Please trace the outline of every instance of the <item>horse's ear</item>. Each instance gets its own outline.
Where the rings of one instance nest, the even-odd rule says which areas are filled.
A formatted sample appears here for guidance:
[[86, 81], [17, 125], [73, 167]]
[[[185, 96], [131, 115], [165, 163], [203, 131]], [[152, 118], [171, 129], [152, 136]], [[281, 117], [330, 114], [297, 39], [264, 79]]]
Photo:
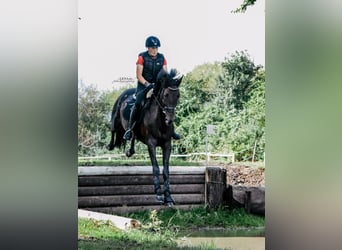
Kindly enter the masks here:
[[174, 69], [171, 69], [170, 75], [172, 75], [172, 79], [174, 80], [177, 87], [179, 86], [182, 80], [183, 76], [184, 75], [180, 73], [177, 69], [173, 68]]
[[179, 86], [182, 81], [184, 75], [179, 73], [179, 74], [176, 75], [173, 79], [177, 80], [175, 81], [178, 88]]
[[184, 76], [185, 75], [181, 75], [179, 79], [177, 81], [177, 86], [179, 86], [182, 81], [182, 80]]

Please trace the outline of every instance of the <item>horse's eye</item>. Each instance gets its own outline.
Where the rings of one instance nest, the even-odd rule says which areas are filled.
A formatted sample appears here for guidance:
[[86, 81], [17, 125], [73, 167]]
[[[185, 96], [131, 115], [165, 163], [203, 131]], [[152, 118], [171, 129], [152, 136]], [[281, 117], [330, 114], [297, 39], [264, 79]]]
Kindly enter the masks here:
[[164, 97], [167, 98], [168, 96], [168, 94], [165, 94]]

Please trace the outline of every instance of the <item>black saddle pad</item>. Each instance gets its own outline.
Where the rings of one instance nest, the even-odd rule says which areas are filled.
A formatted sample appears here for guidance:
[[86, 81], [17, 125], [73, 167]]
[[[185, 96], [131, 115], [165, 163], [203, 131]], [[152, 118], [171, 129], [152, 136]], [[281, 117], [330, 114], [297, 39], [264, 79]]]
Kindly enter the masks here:
[[[125, 101], [127, 103], [123, 113], [124, 118], [127, 120], [129, 120], [131, 112], [132, 109], [135, 103], [135, 94], [131, 94], [133, 95], [129, 95]], [[138, 125], [141, 121], [141, 119], [142, 119], [146, 109], [148, 109], [148, 100], [144, 99], [141, 104], [141, 107], [138, 111], [137, 116], [137, 123]]]
[[126, 120], [129, 120], [131, 111], [135, 103], [135, 94], [131, 95], [129, 95], [125, 101], [127, 104], [124, 110], [123, 115]]

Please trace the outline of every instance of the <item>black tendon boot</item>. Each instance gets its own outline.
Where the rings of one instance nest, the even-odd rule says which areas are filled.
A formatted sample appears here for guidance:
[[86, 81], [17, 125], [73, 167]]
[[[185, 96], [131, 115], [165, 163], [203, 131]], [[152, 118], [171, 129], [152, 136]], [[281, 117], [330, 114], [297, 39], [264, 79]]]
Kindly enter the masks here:
[[164, 202], [168, 207], [172, 207], [176, 204], [175, 203], [172, 197], [171, 196], [170, 192], [169, 191], [165, 191], [164, 194]]
[[155, 170], [157, 171], [154, 174], [153, 181], [154, 185], [154, 189], [156, 196], [156, 201], [160, 204], [164, 204], [164, 201], [160, 185], [159, 176], [159, 170]]

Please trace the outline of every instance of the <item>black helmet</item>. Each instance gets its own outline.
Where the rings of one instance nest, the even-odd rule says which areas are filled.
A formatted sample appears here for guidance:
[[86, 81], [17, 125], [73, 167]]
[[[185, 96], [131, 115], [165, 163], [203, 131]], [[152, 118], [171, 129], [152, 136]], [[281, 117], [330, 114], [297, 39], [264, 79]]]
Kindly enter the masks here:
[[145, 46], [146, 47], [160, 47], [160, 42], [158, 38], [154, 36], [150, 36], [146, 39]]

